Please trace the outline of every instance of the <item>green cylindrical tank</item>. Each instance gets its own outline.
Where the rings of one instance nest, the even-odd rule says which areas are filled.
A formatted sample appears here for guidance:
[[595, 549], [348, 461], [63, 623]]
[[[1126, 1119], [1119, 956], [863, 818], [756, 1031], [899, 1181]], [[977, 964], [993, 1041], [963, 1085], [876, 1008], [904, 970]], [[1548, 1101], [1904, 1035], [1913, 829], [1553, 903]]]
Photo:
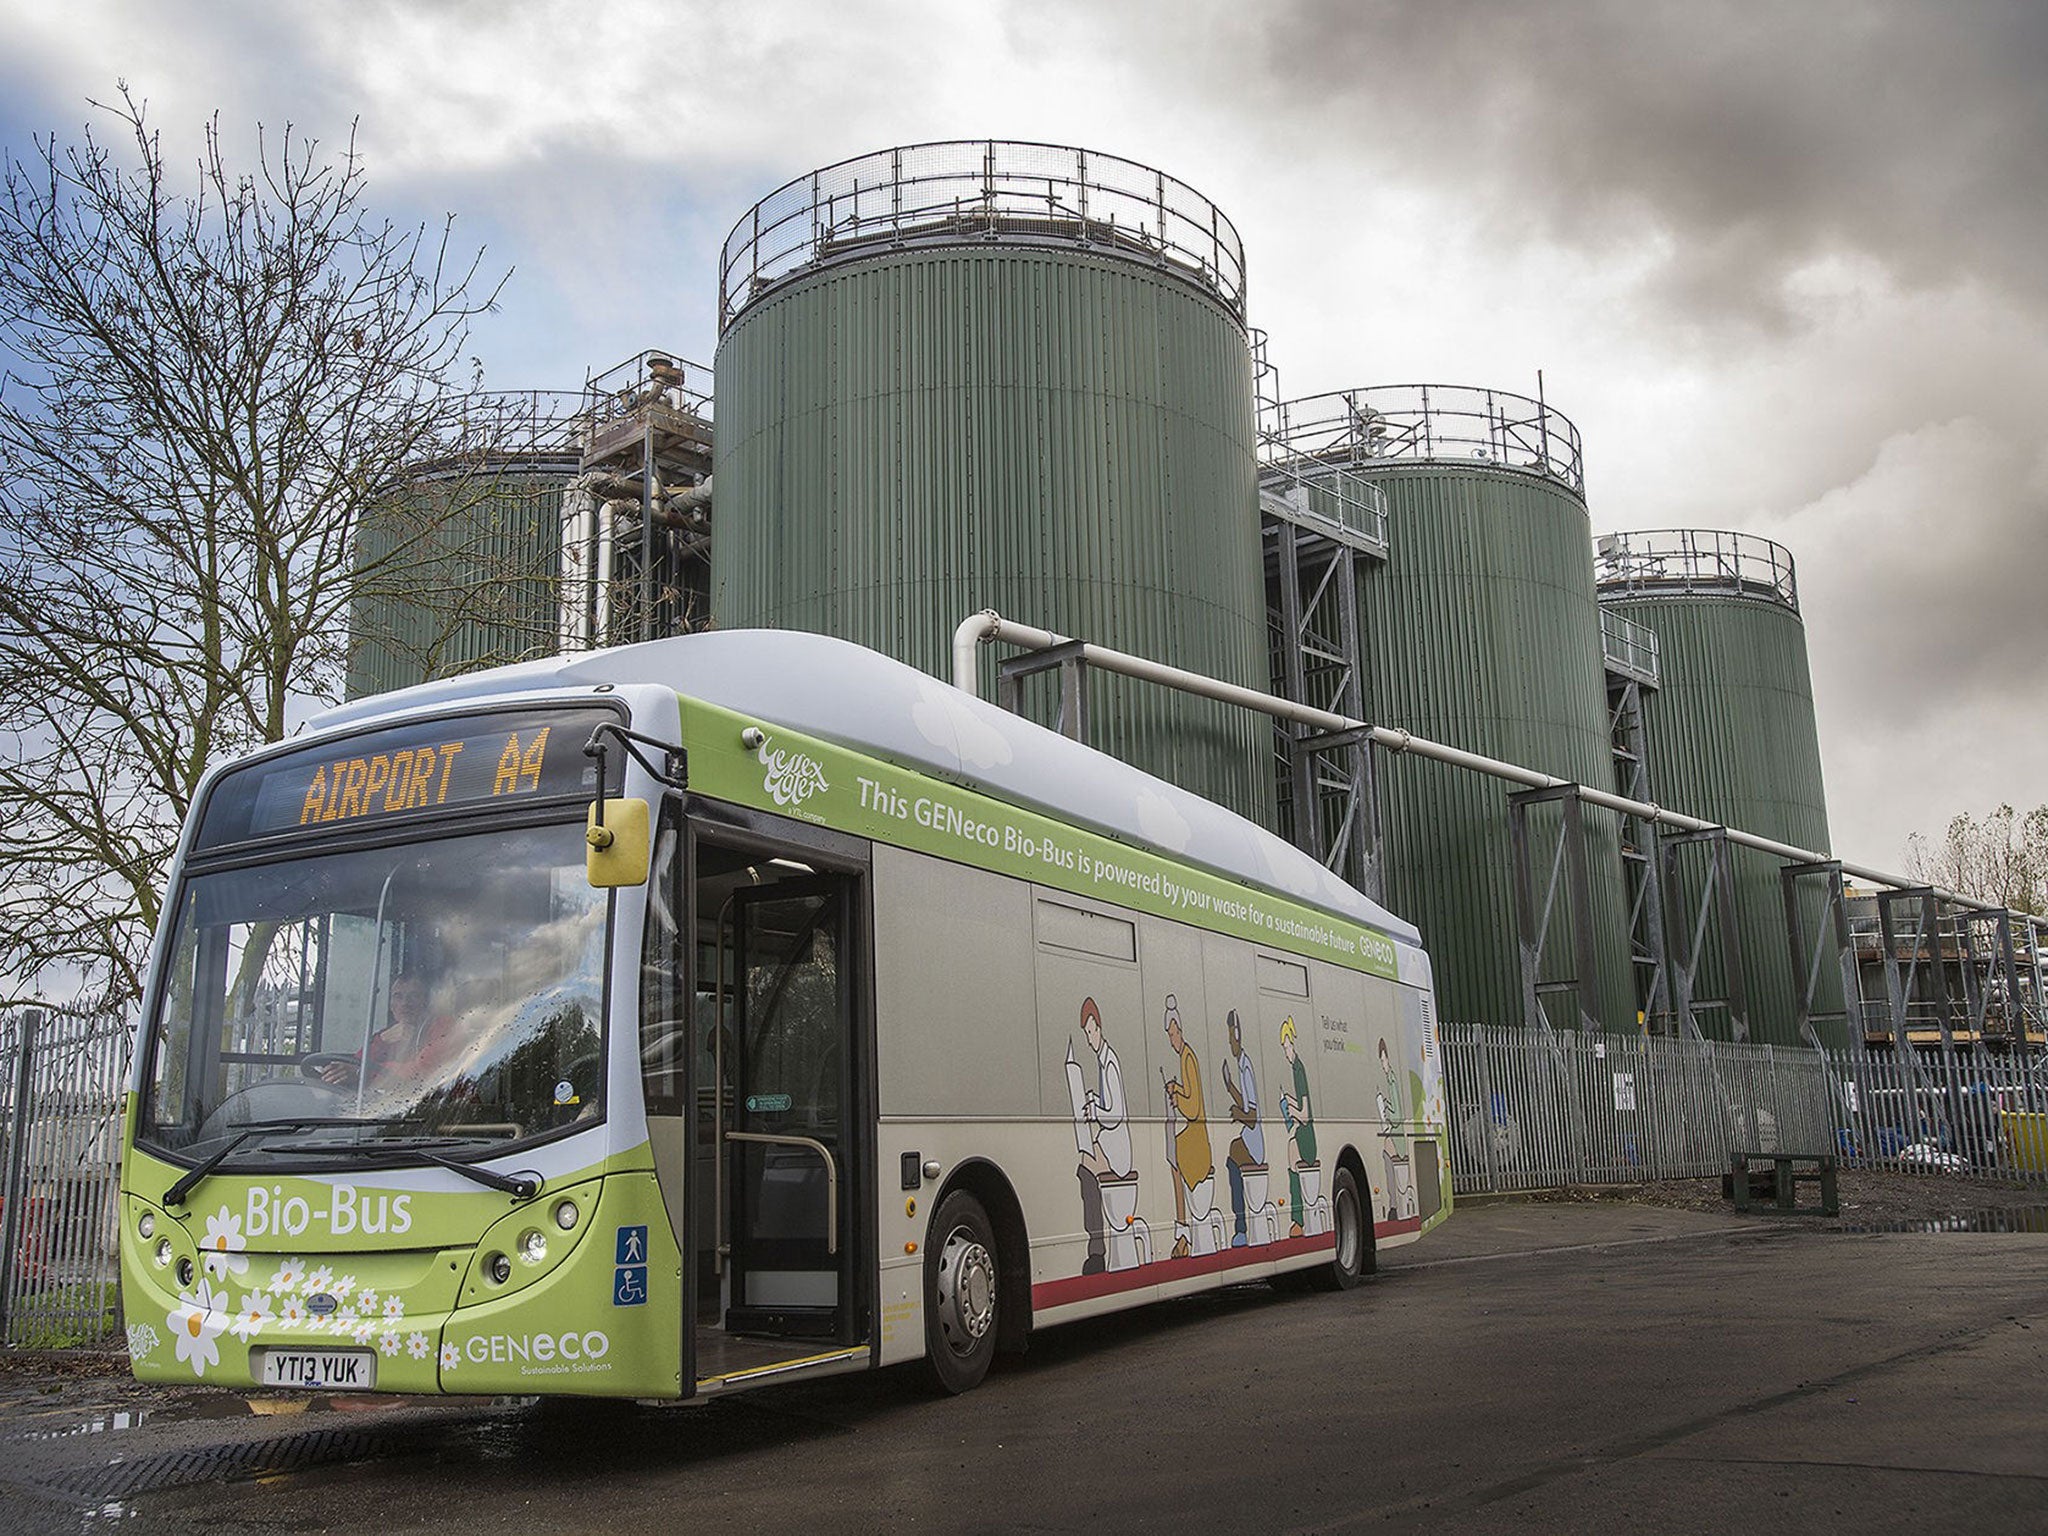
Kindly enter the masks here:
[[[960, 620], [980, 609], [1251, 686], [1265, 684], [1264, 605], [1256, 506], [1252, 393], [1240, 245], [1228, 221], [1206, 200], [1161, 173], [1088, 151], [978, 141], [894, 149], [822, 170], [775, 192], [737, 225], [723, 252], [711, 600], [717, 624], [812, 630], [864, 643], [941, 677], [950, 677], [950, 640]], [[1088, 678], [1091, 743], [1270, 826], [1274, 816], [1267, 726], [1238, 710], [1097, 673]]]
[[[1752, 535], [1704, 530], [1658, 530], [1604, 536], [1599, 542], [1598, 575], [1601, 604], [1656, 632], [1661, 680], [1644, 704], [1652, 784], [1660, 805], [1805, 849], [1827, 851], [1829, 832], [1806, 645], [1792, 558], [1783, 547]], [[1737, 846], [1731, 850], [1750, 1039], [1798, 1045], [1798, 988], [1787, 938], [1779, 859]], [[1705, 984], [1717, 995], [1725, 993], [1719, 926], [1709, 924]], [[1676, 924], [1697, 897], [1697, 862], [1664, 904]], [[1840, 1008], [1831, 959], [1819, 971], [1822, 1010]], [[1810, 937], [1819, 913], [1805, 918]]]
[[[1337, 466], [1380, 487], [1387, 500], [1386, 559], [1361, 564], [1359, 621], [1364, 711], [1374, 722], [1603, 789], [1614, 782], [1601, 644], [1577, 430], [1553, 408], [1506, 392], [1450, 386], [1387, 386], [1295, 400], [1281, 408], [1280, 436], [1303, 478]], [[1378, 755], [1386, 903], [1418, 923], [1431, 954], [1444, 1018], [1514, 1024], [1525, 1017], [1508, 801], [1513, 785], [1416, 757]], [[1617, 818], [1583, 805], [1593, 975], [1579, 976], [1565, 877], [1558, 879], [1540, 981], [1579, 981], [1578, 1003], [1594, 1021], [1615, 1032], [1637, 1027]], [[1532, 809], [1530, 873], [1539, 915], [1550, 890], [1559, 811], [1539, 806]], [[1545, 989], [1546, 1013], [1555, 1028], [1575, 1023], [1571, 994]]]
[[465, 403], [464, 430], [483, 446], [439, 462], [425, 463], [363, 520], [355, 542], [346, 690], [353, 698], [557, 651], [563, 491], [580, 467], [574, 424], [582, 401], [576, 393], [540, 391], [474, 395]]

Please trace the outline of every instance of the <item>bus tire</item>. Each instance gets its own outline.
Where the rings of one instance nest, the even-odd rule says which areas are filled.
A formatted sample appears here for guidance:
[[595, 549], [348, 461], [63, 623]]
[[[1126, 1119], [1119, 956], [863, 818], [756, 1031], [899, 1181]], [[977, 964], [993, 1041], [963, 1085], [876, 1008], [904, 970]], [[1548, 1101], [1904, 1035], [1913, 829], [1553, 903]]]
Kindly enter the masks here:
[[999, 1263], [994, 1229], [980, 1201], [965, 1190], [954, 1190], [942, 1199], [931, 1223], [924, 1258], [925, 1363], [932, 1386], [948, 1396], [969, 1391], [985, 1377], [995, 1352], [1000, 1320]]
[[1348, 1168], [1339, 1167], [1332, 1187], [1331, 1212], [1335, 1238], [1335, 1251], [1331, 1263], [1308, 1272], [1310, 1282], [1317, 1290], [1340, 1291], [1355, 1288], [1377, 1266], [1373, 1235], [1354, 1176]]

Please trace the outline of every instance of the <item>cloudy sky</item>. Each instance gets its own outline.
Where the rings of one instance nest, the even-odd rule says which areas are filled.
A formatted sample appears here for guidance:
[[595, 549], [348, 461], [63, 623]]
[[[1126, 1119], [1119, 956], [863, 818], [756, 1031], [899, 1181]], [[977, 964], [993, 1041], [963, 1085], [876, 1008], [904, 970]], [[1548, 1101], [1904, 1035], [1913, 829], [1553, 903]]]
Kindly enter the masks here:
[[1953, 812], [2048, 800], [2048, 77], [2048, 5], [2015, 3], [1392, 3], [1030, 0], [523, 3], [519, 0], [0, 0], [0, 144], [23, 153], [36, 132], [71, 137], [125, 79], [176, 145], [217, 108], [232, 146], [288, 119], [338, 144], [355, 118], [379, 208], [407, 220], [448, 212], [515, 277], [476, 345], [495, 387], [564, 388], [650, 344], [712, 360], [718, 245], [753, 200], [808, 169], [889, 144], [981, 135], [1083, 145], [1158, 165], [1216, 200], [1244, 236], [1254, 323], [1268, 330], [1288, 395], [1391, 381], [1473, 383], [1547, 394], [1583, 431], [1594, 530], [1687, 526], [1742, 529], [1782, 540], [1799, 560], [1836, 847], [1849, 858], [1900, 868], [1909, 831], [1937, 831]]

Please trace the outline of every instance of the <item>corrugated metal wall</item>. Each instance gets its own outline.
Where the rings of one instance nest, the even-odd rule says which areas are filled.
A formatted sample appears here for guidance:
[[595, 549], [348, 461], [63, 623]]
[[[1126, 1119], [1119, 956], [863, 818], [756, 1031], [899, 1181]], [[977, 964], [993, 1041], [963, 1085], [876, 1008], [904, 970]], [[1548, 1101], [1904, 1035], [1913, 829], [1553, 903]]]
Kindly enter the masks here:
[[[1247, 685], [1265, 686], [1264, 609], [1255, 503], [1251, 369], [1245, 333], [1232, 315], [1192, 285], [1143, 264], [1053, 249], [940, 247], [834, 266], [782, 283], [737, 316], [719, 346], [713, 612], [718, 625], [806, 629], [862, 642], [939, 676], [950, 676], [950, 637], [961, 618], [980, 608]], [[1266, 723], [1222, 706], [1096, 673], [1090, 677], [1092, 744], [1269, 825], [1274, 817]]]
[[362, 582], [351, 612], [348, 697], [355, 698], [476, 669], [554, 653], [558, 645], [557, 617], [563, 488], [580, 466], [575, 455], [542, 455], [449, 475], [422, 476], [387, 512], [366, 522], [359, 539], [357, 566]]
[[[1803, 622], [1790, 608], [1763, 598], [1674, 595], [1608, 599], [1611, 609], [1656, 631], [1660, 649], [1662, 685], [1644, 696], [1652, 779], [1660, 804], [1803, 848], [1826, 850], [1830, 841]], [[1778, 1044], [1798, 1044], [1796, 983], [1786, 938], [1779, 860], [1752, 850], [1733, 848], [1738, 924], [1750, 1009], [1751, 1039]], [[1665, 900], [1667, 913], [1679, 914], [1698, 893], [1689, 880]], [[1822, 966], [1823, 1009], [1840, 1007], [1832, 966]], [[1717, 964], [1704, 973], [1716, 996], [1726, 988]], [[1718, 927], [1709, 927], [1710, 956], [1719, 953]], [[1807, 914], [1809, 932], [1819, 914]]]
[[[1587, 510], [1568, 485], [1547, 476], [1440, 463], [1359, 470], [1387, 492], [1390, 558], [1361, 579], [1361, 626], [1367, 714], [1380, 723], [1594, 786], [1612, 782], [1612, 766]], [[1523, 1012], [1507, 802], [1510, 785], [1440, 764], [1391, 754], [1381, 757], [1381, 806], [1388, 905], [1419, 924], [1433, 960], [1445, 1016], [1495, 1024], [1519, 1023]], [[1636, 1017], [1616, 817], [1589, 806], [1585, 809], [1595, 965], [1591, 1010], [1611, 1030], [1634, 1031]], [[1557, 811], [1542, 807], [1532, 813], [1537, 901], [1543, 901]], [[1546, 980], [1570, 974], [1569, 927], [1560, 895]]]

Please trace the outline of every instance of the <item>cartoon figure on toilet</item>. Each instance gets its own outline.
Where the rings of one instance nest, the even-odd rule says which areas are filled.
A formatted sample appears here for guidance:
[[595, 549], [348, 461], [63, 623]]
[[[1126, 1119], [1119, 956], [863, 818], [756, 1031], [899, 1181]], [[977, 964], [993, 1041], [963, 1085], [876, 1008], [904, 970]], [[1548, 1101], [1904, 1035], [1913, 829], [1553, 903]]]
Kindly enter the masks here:
[[1329, 1200], [1320, 1190], [1320, 1172], [1307, 1068], [1298, 1050], [1297, 1026], [1291, 1016], [1284, 1020], [1280, 1032], [1282, 1051], [1292, 1070], [1293, 1092], [1282, 1096], [1281, 1103], [1288, 1140], [1291, 1223], [1289, 1237], [1315, 1236], [1330, 1230]]
[[[1214, 1171], [1197, 1056], [1185, 1039], [1175, 995], [1169, 994], [1165, 1001], [1165, 1035], [1179, 1062], [1179, 1078], [1166, 1079], [1164, 1066], [1160, 1069], [1170, 1113], [1167, 1118], [1168, 1160], [1175, 1192], [1176, 1234], [1171, 1256], [1177, 1258], [1214, 1253], [1226, 1245], [1225, 1223], [1214, 1207]], [[1176, 1119], [1181, 1126], [1177, 1133], [1173, 1128]]]
[[1087, 1242], [1083, 1275], [1135, 1268], [1151, 1260], [1149, 1230], [1137, 1211], [1139, 1182], [1128, 1121], [1128, 1104], [1118, 1057], [1106, 1038], [1098, 1005], [1091, 996], [1082, 1002], [1080, 1021], [1084, 1036], [1098, 1063], [1097, 1087], [1088, 1089], [1070, 1039], [1066, 1064], [1079, 1160], [1077, 1170]]
[[1267, 1199], [1268, 1169], [1266, 1163], [1255, 1066], [1243, 1044], [1240, 1018], [1235, 1009], [1226, 1015], [1230, 1052], [1223, 1062], [1223, 1080], [1232, 1102], [1231, 1117], [1239, 1129], [1228, 1151], [1227, 1164], [1235, 1222], [1232, 1247], [1257, 1246], [1276, 1240], [1281, 1230], [1276, 1207]]
[[1411, 1158], [1403, 1147], [1399, 1084], [1392, 1066], [1388, 1041], [1382, 1037], [1378, 1043], [1378, 1057], [1385, 1084], [1377, 1096], [1377, 1106], [1381, 1124], [1381, 1151], [1385, 1182], [1380, 1194], [1388, 1221], [1397, 1221], [1416, 1216], [1417, 1210]]

